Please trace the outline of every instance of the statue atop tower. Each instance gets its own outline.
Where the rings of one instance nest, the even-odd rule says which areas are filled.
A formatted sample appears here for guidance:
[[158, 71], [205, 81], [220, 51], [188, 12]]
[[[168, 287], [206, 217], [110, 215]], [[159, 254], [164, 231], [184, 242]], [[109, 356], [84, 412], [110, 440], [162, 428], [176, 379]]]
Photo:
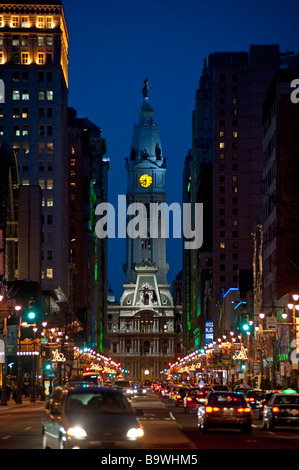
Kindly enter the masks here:
[[148, 98], [148, 94], [150, 87], [151, 89], [151, 83], [150, 85], [149, 81], [147, 76], [144, 81], [144, 84], [142, 90], [141, 89], [144, 98]]

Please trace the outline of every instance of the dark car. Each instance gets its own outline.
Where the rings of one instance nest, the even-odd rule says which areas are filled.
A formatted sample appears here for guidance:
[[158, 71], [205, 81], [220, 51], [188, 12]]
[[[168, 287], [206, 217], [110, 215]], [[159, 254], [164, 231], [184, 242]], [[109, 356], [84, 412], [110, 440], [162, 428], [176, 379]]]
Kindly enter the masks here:
[[75, 387], [57, 388], [45, 407], [42, 425], [43, 448], [77, 449], [118, 448], [138, 448], [142, 439], [144, 432], [136, 414], [132, 409], [126, 397], [119, 391], [107, 388], [93, 387]]
[[265, 394], [263, 390], [256, 390], [252, 389], [254, 390], [250, 390], [246, 393], [245, 398], [247, 402], [253, 410], [259, 410], [263, 399]]
[[278, 426], [299, 426], [299, 393], [274, 393], [265, 406], [263, 413], [263, 428], [270, 431], [271, 430]]
[[212, 387], [199, 387], [201, 388], [195, 387], [197, 388], [192, 388], [189, 390], [184, 398], [183, 404], [184, 406], [184, 410], [187, 414], [191, 409], [197, 409], [201, 404], [205, 403], [207, 395], [212, 391]]
[[200, 406], [197, 412], [198, 426], [199, 430], [206, 432], [211, 428], [240, 428], [242, 432], [249, 434], [252, 432], [252, 411], [242, 394], [231, 392], [211, 392], [208, 396], [206, 405]]
[[174, 399], [174, 403], [177, 408], [179, 405], [183, 405], [184, 401], [184, 399], [189, 390], [188, 388], [180, 387], [178, 392], [175, 396]]

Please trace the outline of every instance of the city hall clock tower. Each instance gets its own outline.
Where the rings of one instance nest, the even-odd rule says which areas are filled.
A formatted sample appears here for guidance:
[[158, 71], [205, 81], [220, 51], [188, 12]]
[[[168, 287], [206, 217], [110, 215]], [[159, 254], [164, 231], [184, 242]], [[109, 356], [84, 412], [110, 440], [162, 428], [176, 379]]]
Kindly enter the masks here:
[[[120, 304], [108, 302], [108, 334], [110, 341], [110, 354], [116, 362], [121, 364], [127, 379], [141, 381], [166, 379], [169, 363], [173, 363], [182, 352], [182, 306], [174, 304], [167, 279], [168, 267], [166, 260], [166, 238], [161, 236], [163, 214], [158, 210], [152, 212], [152, 204], [156, 207], [165, 202], [166, 197], [165, 188], [166, 160], [163, 156], [158, 128], [153, 119], [153, 111], [148, 100], [149, 82], [146, 77], [142, 90], [143, 100], [139, 113], [139, 119], [134, 127], [130, 155], [126, 160], [127, 184], [127, 228], [134, 215], [128, 208], [138, 204], [142, 209], [139, 219], [140, 223], [139, 236], [134, 237], [127, 235], [126, 244], [126, 261], [124, 268], [126, 278]], [[155, 219], [156, 234], [151, 231], [151, 223]]]
[[[166, 261], [166, 239], [161, 237], [161, 213], [156, 214], [150, 211], [151, 203], [162, 204], [166, 198], [165, 187], [166, 159], [163, 157], [162, 148], [157, 126], [153, 119], [154, 112], [149, 103], [148, 92], [150, 85], [146, 77], [142, 90], [143, 96], [143, 102], [139, 112], [139, 119], [134, 128], [130, 156], [126, 161], [127, 183], [127, 205], [138, 203], [142, 203], [147, 211], [143, 215], [148, 229], [137, 238], [127, 238], [127, 254], [126, 263], [124, 269], [126, 276], [126, 283], [136, 282], [137, 276], [135, 268], [145, 261], [149, 261], [158, 269], [157, 274], [157, 279], [159, 283], [167, 283], [166, 277], [169, 267]], [[154, 221], [155, 215], [157, 218], [158, 236], [152, 237], [150, 231], [150, 222]]]

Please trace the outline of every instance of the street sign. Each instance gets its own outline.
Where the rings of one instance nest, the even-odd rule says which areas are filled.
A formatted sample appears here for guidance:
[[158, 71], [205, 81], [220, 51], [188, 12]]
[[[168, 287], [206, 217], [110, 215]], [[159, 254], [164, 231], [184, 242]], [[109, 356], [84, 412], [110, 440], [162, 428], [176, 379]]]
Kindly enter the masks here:
[[266, 320], [266, 329], [269, 330], [276, 330], [277, 326], [277, 318], [275, 317], [267, 317]]

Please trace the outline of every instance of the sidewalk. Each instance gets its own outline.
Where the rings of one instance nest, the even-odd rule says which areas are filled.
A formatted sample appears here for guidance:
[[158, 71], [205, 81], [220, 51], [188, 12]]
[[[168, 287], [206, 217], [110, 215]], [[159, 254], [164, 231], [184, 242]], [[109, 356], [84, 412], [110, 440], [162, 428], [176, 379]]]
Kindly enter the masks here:
[[38, 398], [35, 402], [31, 402], [29, 396], [28, 398], [22, 397], [22, 403], [18, 403], [18, 404], [12, 399], [8, 400], [6, 406], [1, 406], [0, 404], [0, 412], [3, 411], [12, 410], [24, 407], [34, 407], [38, 406], [40, 408], [45, 407], [47, 402], [47, 399], [46, 401], [42, 401]]

